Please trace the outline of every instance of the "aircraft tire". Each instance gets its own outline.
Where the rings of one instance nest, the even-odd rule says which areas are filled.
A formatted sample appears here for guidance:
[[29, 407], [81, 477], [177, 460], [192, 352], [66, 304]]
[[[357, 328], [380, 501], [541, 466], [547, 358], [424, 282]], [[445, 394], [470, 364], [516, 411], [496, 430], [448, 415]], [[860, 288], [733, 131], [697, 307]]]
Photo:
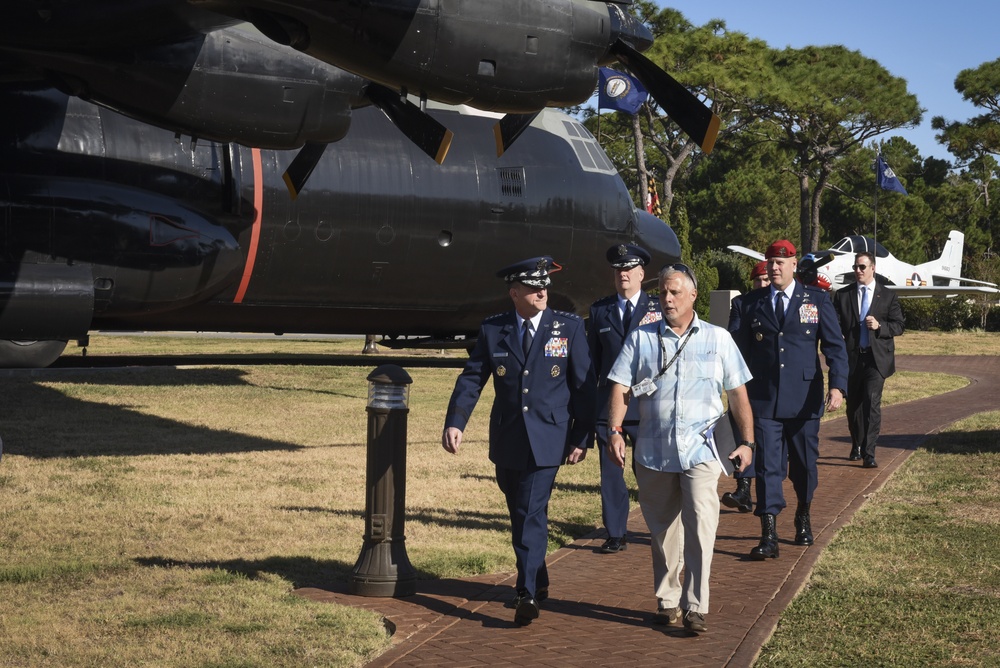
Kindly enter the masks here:
[[45, 368], [52, 364], [63, 352], [68, 343], [64, 340], [28, 341], [0, 340], [0, 368]]

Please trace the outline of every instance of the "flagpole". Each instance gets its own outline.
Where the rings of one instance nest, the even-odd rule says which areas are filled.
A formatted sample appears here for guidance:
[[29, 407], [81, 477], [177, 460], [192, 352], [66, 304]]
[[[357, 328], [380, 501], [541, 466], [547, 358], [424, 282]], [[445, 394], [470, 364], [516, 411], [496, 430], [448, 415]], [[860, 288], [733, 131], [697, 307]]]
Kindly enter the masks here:
[[873, 235], [873, 240], [877, 245], [877, 217], [878, 195], [879, 186], [878, 183], [879, 179], [878, 172], [880, 161], [879, 159], [881, 155], [880, 151], [877, 155], [876, 168], [876, 180], [874, 196], [874, 212]]

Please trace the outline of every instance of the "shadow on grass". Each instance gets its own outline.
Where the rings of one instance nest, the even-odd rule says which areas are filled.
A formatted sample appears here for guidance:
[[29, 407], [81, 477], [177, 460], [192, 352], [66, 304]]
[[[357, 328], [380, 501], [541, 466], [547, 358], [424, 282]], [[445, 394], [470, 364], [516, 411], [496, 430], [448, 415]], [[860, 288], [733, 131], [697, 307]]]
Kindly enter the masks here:
[[954, 431], [938, 434], [928, 439], [919, 446], [923, 449], [938, 454], [948, 454], [971, 455], [977, 454], [1000, 453], [1000, 430], [982, 430], [978, 431]]
[[[430, 526], [468, 530], [480, 530], [507, 533], [510, 529], [510, 520], [505, 512], [489, 512], [466, 509], [443, 509], [432, 507], [407, 507], [405, 514], [405, 524], [418, 523]], [[550, 517], [549, 521], [550, 537], [560, 535], [572, 537], [573, 540], [594, 530], [594, 525], [554, 520]], [[333, 509], [316, 506], [303, 507], [297, 506], [286, 506], [278, 509], [286, 511], [320, 513], [349, 518], [364, 518], [366, 512], [362, 509]]]
[[[580, 492], [590, 494], [600, 494], [600, 484], [582, 485], [584, 484], [561, 482], [557, 478], [553, 486], [553, 491]], [[462, 474], [459, 478], [495, 484], [495, 476], [479, 474]]]
[[[0, 395], [0, 415], [4, 415], [3, 434], [7, 454], [36, 458], [102, 456], [121, 456], [232, 453], [254, 451], [291, 451], [301, 449], [297, 444], [191, 425], [142, 413], [127, 406], [114, 406], [70, 397], [58, 390], [43, 384], [41, 378], [25, 376], [6, 379], [4, 390]], [[123, 387], [177, 386], [180, 391], [189, 386], [245, 386], [244, 372], [233, 369], [158, 369], [154, 370], [125, 370], [119, 373], [91, 373], [47, 374], [44, 381]], [[213, 411], [213, 406], [205, 406], [204, 411]]]
[[[275, 556], [257, 560], [236, 559], [212, 561], [192, 561], [176, 560], [165, 557], [154, 556], [135, 558], [134, 563], [149, 568], [186, 568], [213, 571], [219, 570], [243, 576], [250, 580], [258, 580], [264, 573], [275, 575], [292, 583], [295, 588], [311, 587], [328, 589], [335, 582], [346, 582], [355, 564], [332, 560], [318, 560], [310, 557], [296, 556]], [[429, 574], [418, 572], [418, 577], [431, 578]]]

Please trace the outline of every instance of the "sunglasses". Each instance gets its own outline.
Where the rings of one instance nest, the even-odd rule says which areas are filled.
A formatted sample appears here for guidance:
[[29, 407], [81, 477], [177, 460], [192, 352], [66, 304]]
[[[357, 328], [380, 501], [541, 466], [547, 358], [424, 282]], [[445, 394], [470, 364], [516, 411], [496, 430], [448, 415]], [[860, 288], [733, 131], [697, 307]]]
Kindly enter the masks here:
[[694, 275], [693, 271], [686, 265], [682, 263], [674, 263], [676, 264], [667, 265], [665, 269], [669, 268], [683, 273], [687, 275], [691, 280], [695, 289], [697, 289], [697, 280]]
[[866, 270], [869, 266], [870, 265], [858, 264], [854, 264], [852, 268], [857, 271], [862, 271]]

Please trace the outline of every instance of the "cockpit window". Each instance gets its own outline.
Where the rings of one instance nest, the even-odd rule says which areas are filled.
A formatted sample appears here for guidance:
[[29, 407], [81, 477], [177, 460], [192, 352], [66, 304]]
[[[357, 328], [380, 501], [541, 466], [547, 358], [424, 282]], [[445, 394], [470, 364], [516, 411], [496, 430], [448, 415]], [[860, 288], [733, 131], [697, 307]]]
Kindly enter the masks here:
[[563, 118], [562, 123], [569, 142], [573, 148], [582, 167], [586, 171], [595, 171], [609, 173], [617, 173], [616, 169], [591, 133], [582, 125], [575, 121]]

